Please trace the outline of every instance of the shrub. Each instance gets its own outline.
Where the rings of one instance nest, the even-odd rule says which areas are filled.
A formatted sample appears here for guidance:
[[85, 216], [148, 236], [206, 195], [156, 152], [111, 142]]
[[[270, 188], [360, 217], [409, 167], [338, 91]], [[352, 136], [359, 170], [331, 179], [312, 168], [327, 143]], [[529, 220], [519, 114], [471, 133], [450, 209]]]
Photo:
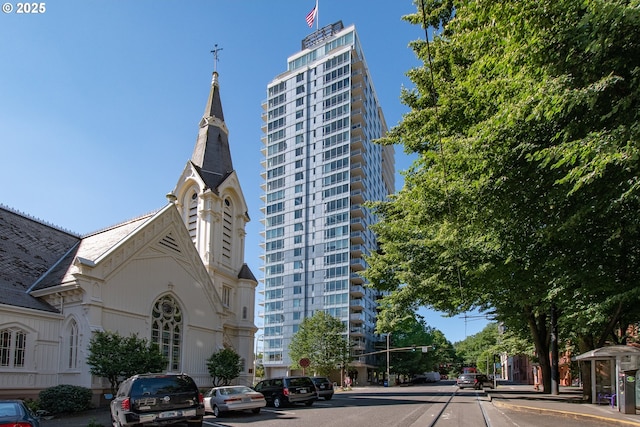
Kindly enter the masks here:
[[25, 398], [27, 399], [22, 399], [27, 407], [32, 411], [32, 412], [37, 413], [40, 408], [39, 402], [30, 398]]
[[92, 392], [89, 388], [71, 385], [59, 385], [40, 391], [39, 396], [40, 408], [52, 414], [61, 413], [72, 413], [84, 411], [91, 407]]

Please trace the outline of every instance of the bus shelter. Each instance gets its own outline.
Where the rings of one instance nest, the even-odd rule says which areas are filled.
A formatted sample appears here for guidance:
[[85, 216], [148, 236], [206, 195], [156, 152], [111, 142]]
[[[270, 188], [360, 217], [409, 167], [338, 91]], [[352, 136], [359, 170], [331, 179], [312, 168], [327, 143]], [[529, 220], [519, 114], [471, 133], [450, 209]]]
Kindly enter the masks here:
[[638, 388], [640, 381], [635, 381], [640, 365], [640, 348], [624, 345], [614, 345], [595, 349], [575, 357], [571, 360], [590, 362], [591, 387], [592, 403], [598, 404], [607, 403], [625, 413], [635, 413], [636, 408], [639, 404], [640, 392]]

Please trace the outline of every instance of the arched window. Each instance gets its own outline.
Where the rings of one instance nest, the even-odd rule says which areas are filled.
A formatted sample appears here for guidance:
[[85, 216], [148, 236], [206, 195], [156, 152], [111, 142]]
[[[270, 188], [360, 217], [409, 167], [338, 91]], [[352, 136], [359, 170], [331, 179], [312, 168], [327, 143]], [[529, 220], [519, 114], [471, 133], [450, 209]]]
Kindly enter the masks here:
[[72, 319], [68, 326], [67, 330], [68, 338], [67, 344], [68, 358], [68, 363], [67, 367], [70, 369], [74, 369], [77, 368], [78, 362], [78, 351], [79, 335], [78, 326], [76, 321]]
[[27, 333], [19, 328], [10, 327], [0, 330], [0, 366], [7, 367], [24, 367], [25, 363], [26, 343]]
[[196, 241], [197, 233], [197, 224], [198, 202], [198, 195], [196, 190], [192, 190], [190, 194], [185, 201], [185, 207], [188, 207], [187, 223], [187, 227], [189, 234], [195, 244]]
[[231, 265], [232, 243], [233, 215], [232, 217], [233, 208], [232, 204], [228, 197], [224, 199], [223, 216], [223, 223], [222, 250], [222, 259], [225, 264]]
[[173, 297], [166, 295], [156, 301], [152, 310], [152, 341], [158, 345], [162, 353], [168, 360], [167, 371], [179, 372], [181, 364], [181, 356], [182, 326], [183, 321], [181, 309]]

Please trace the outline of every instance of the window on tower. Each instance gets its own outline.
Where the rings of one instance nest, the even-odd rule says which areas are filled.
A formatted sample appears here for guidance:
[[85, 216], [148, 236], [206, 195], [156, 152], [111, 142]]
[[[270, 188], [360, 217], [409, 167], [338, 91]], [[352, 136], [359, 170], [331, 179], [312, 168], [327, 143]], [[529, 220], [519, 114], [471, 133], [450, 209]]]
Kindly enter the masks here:
[[197, 232], [197, 224], [198, 202], [198, 195], [196, 189], [193, 189], [188, 193], [189, 195], [184, 205], [188, 209], [187, 216], [187, 227], [189, 234], [191, 238], [194, 243], [196, 242]]

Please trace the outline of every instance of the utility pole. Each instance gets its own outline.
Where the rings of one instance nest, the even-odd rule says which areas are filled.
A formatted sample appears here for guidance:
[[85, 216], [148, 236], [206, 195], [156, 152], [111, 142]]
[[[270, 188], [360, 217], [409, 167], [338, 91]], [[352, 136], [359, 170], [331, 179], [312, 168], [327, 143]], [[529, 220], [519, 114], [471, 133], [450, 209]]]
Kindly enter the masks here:
[[386, 378], [387, 384], [390, 388], [391, 384], [389, 384], [390, 376], [390, 337], [391, 333], [390, 332], [387, 334], [386, 341], [387, 346], [386, 353]]

